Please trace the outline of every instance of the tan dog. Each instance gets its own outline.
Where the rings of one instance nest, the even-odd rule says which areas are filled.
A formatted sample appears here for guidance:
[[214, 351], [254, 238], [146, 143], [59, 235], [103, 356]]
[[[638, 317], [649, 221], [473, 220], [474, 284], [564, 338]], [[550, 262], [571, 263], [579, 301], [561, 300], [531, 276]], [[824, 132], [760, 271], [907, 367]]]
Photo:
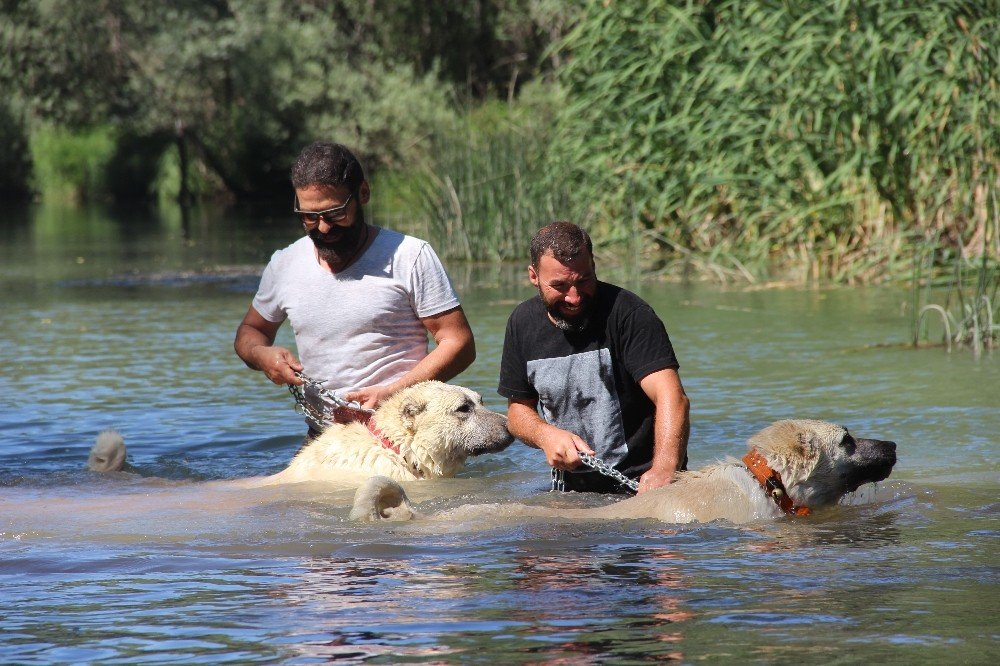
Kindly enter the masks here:
[[[722, 519], [735, 523], [775, 519], [785, 515], [805, 515], [812, 509], [834, 504], [843, 496], [865, 484], [886, 479], [896, 461], [895, 442], [854, 438], [841, 426], [814, 420], [788, 420], [777, 422], [754, 435], [748, 442], [749, 451], [742, 461], [732, 460], [712, 465], [698, 471], [680, 473], [670, 485], [607, 506], [587, 509], [571, 509], [521, 505], [467, 505], [439, 514], [433, 518], [459, 521], [489, 512], [520, 516], [569, 518], [591, 520], [650, 518], [672, 523], [701, 522]], [[372, 478], [357, 491], [351, 517], [358, 520], [402, 520], [419, 517], [410, 505], [401, 487], [386, 478]]]
[[[426, 381], [401, 390], [383, 402], [367, 426], [361, 423], [334, 424], [300, 450], [286, 469], [272, 476], [241, 480], [242, 484], [251, 486], [310, 481], [330, 481], [356, 484], [374, 474], [400, 481], [450, 477], [460, 470], [469, 456], [501, 451], [512, 442], [505, 417], [484, 407], [481, 396], [472, 390], [435, 381]], [[91, 452], [88, 466], [94, 471], [117, 471], [125, 465], [125, 446], [121, 436], [111, 430], [100, 434]]]

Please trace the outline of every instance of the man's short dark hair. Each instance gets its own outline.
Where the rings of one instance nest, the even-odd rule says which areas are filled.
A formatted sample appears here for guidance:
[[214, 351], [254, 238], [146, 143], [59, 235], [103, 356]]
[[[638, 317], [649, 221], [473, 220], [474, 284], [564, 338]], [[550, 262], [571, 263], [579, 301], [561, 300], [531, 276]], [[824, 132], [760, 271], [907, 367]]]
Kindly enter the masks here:
[[593, 257], [593, 248], [591, 239], [587, 232], [575, 224], [567, 221], [556, 221], [538, 230], [531, 239], [530, 246], [531, 265], [537, 268], [541, 257], [550, 251], [560, 263], [568, 264], [581, 254], [584, 249]]
[[345, 145], [330, 142], [316, 141], [302, 150], [291, 169], [291, 180], [294, 188], [299, 189], [314, 185], [320, 185], [336, 187], [345, 187], [355, 193], [365, 179], [363, 168], [357, 158]]

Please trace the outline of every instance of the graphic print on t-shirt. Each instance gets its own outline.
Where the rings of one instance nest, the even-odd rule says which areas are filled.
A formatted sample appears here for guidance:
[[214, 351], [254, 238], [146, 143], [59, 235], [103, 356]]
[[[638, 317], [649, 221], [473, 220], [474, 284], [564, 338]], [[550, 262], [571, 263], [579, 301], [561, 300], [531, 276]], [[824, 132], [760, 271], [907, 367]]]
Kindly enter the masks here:
[[[575, 433], [587, 442], [604, 462], [614, 465], [623, 460], [627, 452], [620, 403], [615, 388], [611, 354], [607, 348], [594, 350], [562, 357], [531, 360], [527, 362], [527, 372], [530, 383], [538, 393], [538, 412], [544, 420], [558, 427]], [[590, 430], [587, 424], [600, 429], [596, 431]]]

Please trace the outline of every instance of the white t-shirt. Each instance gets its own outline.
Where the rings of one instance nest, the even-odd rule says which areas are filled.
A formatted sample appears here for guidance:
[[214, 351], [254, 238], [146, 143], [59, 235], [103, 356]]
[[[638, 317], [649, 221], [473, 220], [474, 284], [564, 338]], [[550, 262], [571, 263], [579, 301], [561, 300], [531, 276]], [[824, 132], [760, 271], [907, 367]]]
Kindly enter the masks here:
[[307, 236], [275, 253], [264, 271], [252, 305], [259, 314], [271, 322], [290, 320], [304, 374], [339, 394], [359, 388], [390, 383], [405, 374], [427, 355], [428, 337], [420, 319], [447, 311], [459, 306], [459, 300], [437, 255], [427, 242], [386, 229], [379, 229], [377, 236], [362, 256], [344, 271], [332, 274], [320, 265], [312, 242]]

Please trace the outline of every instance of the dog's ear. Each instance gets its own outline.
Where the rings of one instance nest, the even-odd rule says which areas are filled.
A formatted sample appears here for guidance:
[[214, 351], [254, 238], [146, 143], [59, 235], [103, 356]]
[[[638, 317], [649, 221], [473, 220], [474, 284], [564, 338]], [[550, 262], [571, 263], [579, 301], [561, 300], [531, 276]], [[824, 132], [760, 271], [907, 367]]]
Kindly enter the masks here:
[[795, 457], [802, 461], [814, 461], [818, 460], [823, 450], [823, 440], [822, 436], [814, 432], [800, 432], [798, 435], [798, 441], [793, 447], [792, 452]]
[[[789, 470], [799, 470], [798, 476], [804, 479], [814, 472], [823, 454], [823, 441], [821, 435], [810, 431], [798, 432], [796, 439], [785, 453], [785, 463]], [[792, 485], [793, 481], [786, 480], [786, 486]], [[791, 479], [797, 478], [794, 474]]]
[[424, 411], [426, 407], [426, 401], [411, 398], [404, 403], [401, 410], [402, 421], [406, 429], [412, 432], [415, 428], [415, 421], [418, 415]]
[[804, 432], [799, 432], [797, 436], [797, 442], [792, 449], [792, 454], [796, 457], [802, 460], [808, 460], [815, 449], [817, 445], [815, 435]]

